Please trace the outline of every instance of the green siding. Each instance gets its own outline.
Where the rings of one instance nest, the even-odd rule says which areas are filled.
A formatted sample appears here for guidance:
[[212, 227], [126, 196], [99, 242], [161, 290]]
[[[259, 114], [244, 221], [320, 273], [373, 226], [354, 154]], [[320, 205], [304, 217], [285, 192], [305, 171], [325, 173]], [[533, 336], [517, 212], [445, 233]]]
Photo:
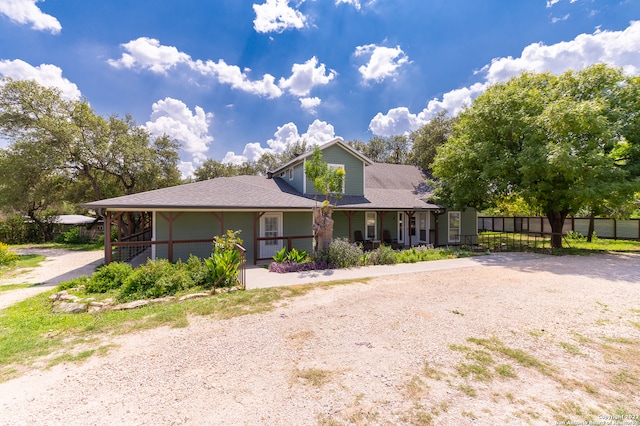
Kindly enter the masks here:
[[[312, 212], [285, 212], [283, 215], [283, 236], [295, 236], [312, 235]], [[313, 238], [305, 238], [303, 239], [292, 239], [292, 248], [296, 248], [298, 250], [304, 250], [310, 253], [313, 251]]]
[[[183, 212], [173, 223], [173, 240], [183, 240], [206, 239], [212, 242], [179, 244], [174, 244], [174, 262], [179, 259], [186, 261], [191, 253], [202, 258], [210, 257], [213, 247], [213, 237], [220, 234], [221, 228], [220, 222], [211, 212]], [[253, 213], [237, 212], [217, 212], [218, 216], [223, 215], [224, 223], [224, 230], [241, 230], [240, 238], [244, 240], [243, 246], [247, 249], [247, 261], [253, 261]], [[156, 217], [156, 239], [160, 241], [169, 239], [169, 223], [158, 213]], [[156, 248], [156, 258], [168, 258], [168, 246], [159, 244]], [[168, 216], [169, 212], [164, 214]]]
[[294, 174], [293, 179], [289, 180], [288, 168], [285, 171], [285, 175], [282, 179], [297, 190], [302, 193], [304, 192], [303, 184], [304, 180], [304, 164], [305, 163], [301, 162], [293, 166]]
[[[364, 195], [364, 163], [358, 158], [338, 145], [333, 145], [323, 150], [322, 155], [322, 161], [331, 164], [344, 164], [346, 174], [345, 189], [345, 195]], [[312, 195], [315, 191], [313, 182], [307, 179], [307, 193]]]
[[[467, 208], [461, 212], [461, 235], [477, 235], [477, 213], [475, 209]], [[456, 244], [448, 242], [448, 211], [439, 216], [438, 233], [438, 245], [443, 246]]]

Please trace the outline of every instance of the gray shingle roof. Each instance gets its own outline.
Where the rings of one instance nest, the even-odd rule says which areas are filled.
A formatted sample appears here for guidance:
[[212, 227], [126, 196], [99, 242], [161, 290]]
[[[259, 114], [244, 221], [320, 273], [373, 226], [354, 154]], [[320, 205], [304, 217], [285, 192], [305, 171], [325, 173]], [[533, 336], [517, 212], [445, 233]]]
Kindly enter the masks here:
[[[303, 195], [282, 179], [278, 178], [269, 179], [263, 176], [224, 177], [125, 196], [87, 203], [84, 207], [96, 209], [105, 208], [116, 210], [192, 209], [248, 210], [281, 209], [310, 209], [316, 204], [312, 197]], [[431, 191], [424, 181], [425, 175], [417, 168], [413, 166], [373, 163], [365, 168], [365, 183], [366, 187], [364, 196], [344, 196], [338, 203], [338, 209], [385, 209], [408, 210], [436, 209], [440, 207], [425, 200], [431, 195]]]

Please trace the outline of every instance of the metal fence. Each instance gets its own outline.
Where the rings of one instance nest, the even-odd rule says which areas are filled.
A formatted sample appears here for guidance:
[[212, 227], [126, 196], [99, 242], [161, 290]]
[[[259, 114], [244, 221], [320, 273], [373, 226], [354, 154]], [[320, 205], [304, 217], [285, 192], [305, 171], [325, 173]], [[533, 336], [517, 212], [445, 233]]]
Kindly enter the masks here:
[[[552, 232], [551, 227], [546, 217], [534, 216], [494, 217], [478, 216], [478, 232], [487, 231], [510, 233], [538, 233], [549, 234]], [[629, 240], [640, 240], [640, 219], [634, 219], [620, 220], [612, 218], [594, 218], [594, 231], [598, 238], [608, 239]], [[585, 236], [588, 236], [590, 218], [580, 218], [570, 217], [565, 220], [563, 231], [563, 235], [571, 231], [578, 232]]]
[[[461, 235], [459, 249], [477, 252], [525, 252], [552, 253], [553, 251], [551, 244], [552, 237], [558, 234], [541, 232], [521, 232], [515, 233], [511, 232], [503, 233], [494, 232], [484, 234], [482, 233], [474, 235]], [[565, 239], [562, 246], [570, 247], [569, 242]]]

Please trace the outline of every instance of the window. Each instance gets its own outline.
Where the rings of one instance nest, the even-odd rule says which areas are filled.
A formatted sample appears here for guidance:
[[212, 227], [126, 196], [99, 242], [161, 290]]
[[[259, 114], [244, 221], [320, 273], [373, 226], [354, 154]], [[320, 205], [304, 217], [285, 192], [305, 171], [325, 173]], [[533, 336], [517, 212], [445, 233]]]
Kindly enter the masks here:
[[366, 212], [366, 240], [377, 240], [376, 212]]
[[461, 213], [457, 211], [449, 211], [448, 214], [448, 242], [460, 242]]
[[[279, 221], [277, 216], [266, 216], [264, 219], [264, 237], [277, 237], [279, 232], [279, 228], [278, 223]], [[278, 240], [265, 240], [265, 246], [269, 246], [278, 245]]]
[[[331, 169], [343, 169], [344, 172], [345, 168], [343, 164], [328, 164], [328, 167]], [[342, 183], [342, 193], [345, 193], [345, 186], [346, 180], [343, 176]]]
[[289, 180], [293, 180], [294, 178], [294, 170], [293, 168], [289, 168], [288, 170], [288, 174]]
[[[260, 237], [267, 238], [279, 237], [282, 236], [283, 222], [283, 217], [282, 213], [265, 213], [260, 220]], [[275, 254], [283, 245], [282, 239], [274, 239], [272, 240], [261, 240], [259, 246], [259, 258], [269, 258], [275, 255]]]

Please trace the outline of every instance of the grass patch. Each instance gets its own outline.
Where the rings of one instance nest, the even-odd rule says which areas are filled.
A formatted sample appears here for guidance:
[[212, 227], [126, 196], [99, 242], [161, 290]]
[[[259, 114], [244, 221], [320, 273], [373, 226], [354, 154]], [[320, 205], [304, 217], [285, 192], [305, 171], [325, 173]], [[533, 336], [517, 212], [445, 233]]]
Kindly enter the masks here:
[[295, 372], [296, 379], [302, 379], [306, 382], [316, 387], [321, 387], [325, 384], [331, 381], [331, 379], [335, 373], [335, 372], [328, 370], [312, 368], [301, 370], [297, 369]]
[[560, 346], [566, 350], [569, 353], [573, 355], [581, 356], [585, 357], [586, 355], [582, 352], [578, 346], [565, 342], [560, 342]]
[[13, 264], [9, 266], [0, 266], [0, 278], [11, 278], [17, 275], [20, 270], [28, 269], [32, 269], [37, 267], [46, 259], [45, 256], [33, 254], [29, 254], [25, 255], [18, 255], [18, 260]]
[[518, 377], [512, 365], [508, 364], [502, 364], [495, 367], [496, 374], [497, 373], [500, 377], [505, 378], [514, 378]]
[[467, 340], [493, 352], [498, 353], [516, 362], [524, 367], [534, 368], [544, 375], [552, 378], [555, 369], [552, 366], [545, 362], [541, 361], [521, 350], [507, 347], [497, 339], [485, 339], [469, 338]]
[[24, 368], [16, 369], [17, 366], [30, 367], [37, 358], [60, 352], [61, 356], [65, 354], [74, 354], [74, 348], [97, 336], [124, 334], [165, 325], [173, 327], [187, 327], [189, 315], [203, 315], [218, 319], [223, 319], [269, 311], [288, 299], [304, 295], [315, 289], [361, 281], [361, 280], [331, 282], [312, 285], [250, 290], [219, 294], [212, 297], [176, 302], [148, 305], [137, 309], [125, 311], [106, 311], [97, 313], [63, 314], [51, 312], [49, 297], [55, 290], [39, 294], [0, 311], [0, 382], [7, 380]]
[[0, 293], [2, 292], [19, 289], [32, 287], [39, 284], [11, 284], [9, 285], [0, 285]]
[[458, 389], [466, 395], [473, 398], [477, 397], [477, 391], [472, 387], [468, 385], [463, 384], [459, 386]]

